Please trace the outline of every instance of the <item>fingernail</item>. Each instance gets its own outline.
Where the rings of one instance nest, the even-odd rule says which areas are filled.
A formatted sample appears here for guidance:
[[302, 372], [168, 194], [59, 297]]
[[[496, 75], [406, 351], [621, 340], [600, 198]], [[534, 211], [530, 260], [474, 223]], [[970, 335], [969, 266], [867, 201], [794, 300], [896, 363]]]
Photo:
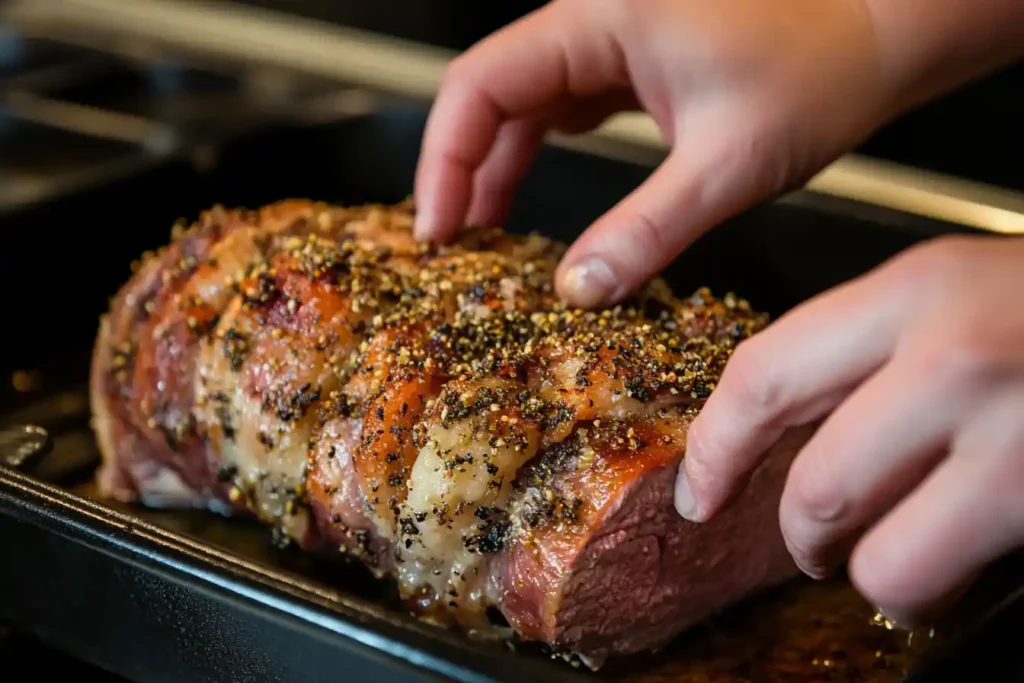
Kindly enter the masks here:
[[699, 511], [684, 469], [681, 466], [676, 482], [674, 500], [677, 511], [683, 518], [693, 522], [701, 522]]
[[617, 286], [616, 277], [611, 269], [604, 260], [594, 257], [589, 257], [572, 266], [565, 275], [562, 282], [565, 295], [576, 305], [582, 308], [590, 308], [601, 305], [610, 299], [616, 291]]
[[808, 577], [813, 580], [820, 581], [831, 578], [835, 575], [836, 569], [830, 565], [816, 563], [812, 565], [802, 564], [798, 563], [800, 570]]

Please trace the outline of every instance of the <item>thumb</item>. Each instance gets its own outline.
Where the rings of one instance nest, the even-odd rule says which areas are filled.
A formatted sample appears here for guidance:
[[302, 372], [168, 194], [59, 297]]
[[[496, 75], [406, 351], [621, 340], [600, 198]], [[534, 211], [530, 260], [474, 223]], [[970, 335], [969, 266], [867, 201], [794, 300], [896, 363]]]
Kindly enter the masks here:
[[663, 269], [691, 243], [716, 224], [777, 189], [764, 168], [752, 168], [747, 159], [721, 159], [685, 157], [678, 151], [673, 151], [644, 183], [600, 218], [577, 239], [564, 256], [556, 273], [556, 283], [559, 295], [575, 307], [592, 308], [614, 304], [630, 294]]

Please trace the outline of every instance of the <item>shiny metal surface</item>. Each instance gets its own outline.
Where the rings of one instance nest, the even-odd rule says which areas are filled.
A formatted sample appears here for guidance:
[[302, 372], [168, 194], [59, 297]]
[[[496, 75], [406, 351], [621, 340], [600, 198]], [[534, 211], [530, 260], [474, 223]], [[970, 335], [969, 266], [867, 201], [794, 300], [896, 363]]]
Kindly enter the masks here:
[[17, 425], [0, 428], [0, 465], [18, 469], [25, 467], [45, 455], [51, 450], [53, 443], [47, 429], [34, 425]]
[[[183, 51], [196, 58], [234, 64], [251, 64], [326, 77], [354, 85], [420, 98], [432, 98], [454, 53], [442, 49], [300, 18], [273, 11], [235, 5], [229, 2], [197, 3], [163, 0], [11, 0], [0, 8], [0, 20], [28, 34], [44, 35], [142, 57], [162, 50]], [[902, 165], [850, 155], [840, 158], [808, 182], [806, 189], [1003, 234], [1024, 234], [1024, 194]], [[599, 146], [604, 143], [625, 144], [659, 153], [666, 148], [653, 121], [646, 115], [630, 114], [615, 117], [592, 134], [572, 139], [553, 136], [554, 143], [572, 146]]]

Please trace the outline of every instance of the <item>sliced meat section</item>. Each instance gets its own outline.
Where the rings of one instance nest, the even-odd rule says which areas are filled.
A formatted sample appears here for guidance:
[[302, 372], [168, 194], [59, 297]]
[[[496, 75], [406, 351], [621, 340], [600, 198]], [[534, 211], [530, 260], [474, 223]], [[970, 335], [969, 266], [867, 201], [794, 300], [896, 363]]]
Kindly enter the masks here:
[[319, 549], [326, 551], [333, 549], [356, 559], [381, 578], [389, 575], [393, 568], [393, 547], [391, 535], [381, 535], [374, 519], [366, 504], [362, 486], [352, 460], [361, 440], [363, 428], [361, 420], [345, 416], [336, 410], [319, 429], [310, 452], [306, 483], [306, 492], [322, 543]]
[[234, 275], [262, 255], [264, 239], [313, 214], [316, 206], [309, 202], [282, 202], [256, 212], [216, 208], [203, 213], [191, 227], [175, 226], [170, 244], [155, 254], [146, 254], [134, 276], [113, 300], [110, 312], [102, 318], [92, 366], [91, 389], [95, 428], [104, 462], [99, 477], [101, 492], [124, 501], [139, 500], [151, 506], [207, 506], [221, 504], [225, 491], [210, 468], [206, 446], [195, 432], [192, 411], [194, 400], [193, 368], [200, 341], [211, 334], [235, 293], [231, 286]]
[[418, 601], [425, 612], [443, 611], [462, 625], [480, 627], [486, 624], [487, 594], [486, 534], [483, 513], [505, 509], [517, 471], [536, 454], [542, 442], [543, 414], [530, 411], [530, 402], [521, 398], [526, 386], [508, 379], [493, 378], [474, 382], [453, 381], [447, 385], [418, 428], [417, 440], [420, 450], [411, 473], [407, 496], [399, 516], [398, 576], [400, 588], [406, 596]]
[[211, 338], [202, 344], [196, 371], [196, 416], [199, 429], [217, 458], [222, 478], [232, 482], [231, 498], [306, 547], [315, 528], [305, 503], [304, 490], [309, 449], [322, 397], [338, 392], [346, 361], [358, 347], [369, 321], [398, 301], [405, 286], [403, 278], [380, 264], [390, 257], [390, 251], [346, 239], [338, 245], [333, 236], [314, 234], [286, 239], [282, 249], [254, 266], [237, 285], [241, 294], [232, 301]]
[[195, 428], [196, 359], [202, 342], [212, 335], [224, 313], [240, 295], [237, 282], [289, 238], [316, 235], [339, 242], [353, 239], [365, 246], [385, 244], [389, 257], [379, 265], [384, 269], [404, 265], [414, 272], [416, 254], [423, 250], [412, 242], [410, 207], [391, 208], [374, 205], [346, 208], [305, 200], [284, 200], [253, 211], [216, 207], [203, 213], [192, 226], [175, 225], [169, 245], [156, 252], [145, 254], [131, 279], [113, 298], [109, 312], [102, 317], [92, 363], [90, 386], [94, 428], [103, 458], [98, 480], [101, 493], [125, 501], [139, 501], [155, 507], [200, 506], [224, 511], [245, 509], [230, 500], [231, 484], [220, 475], [219, 450], [209, 448]]
[[[497, 231], [469, 231], [455, 244], [424, 261], [400, 303], [389, 313], [375, 319], [347, 376], [349, 380], [339, 399], [327, 403], [323, 429], [318, 435], [310, 466], [311, 492], [323, 513], [335, 520], [335, 534], [349, 535], [372, 527], [373, 547], [390, 546], [414, 525], [399, 520], [415, 465], [426, 441], [423, 419], [447, 383], [460, 376], [516, 373], [507, 362], [508, 349], [501, 345], [511, 324], [523, 323], [530, 330], [527, 313], [554, 302], [551, 274], [557, 264], [558, 245], [538, 237], [512, 237]], [[338, 496], [336, 492], [352, 490], [351, 481], [358, 482], [359, 500]], [[496, 251], [468, 252], [465, 245], [478, 246], [485, 243]], [[347, 436], [360, 432], [360, 441], [353, 447]], [[416, 593], [419, 586], [411, 584], [409, 593]], [[354, 474], [338, 467], [353, 467]]]
[[598, 668], [608, 655], [634, 653], [661, 647], [681, 631], [724, 607], [800, 573], [786, 549], [779, 527], [777, 510], [788, 466], [811, 430], [792, 430], [776, 445], [737, 503], [710, 522], [699, 525], [683, 520], [673, 507], [674, 480], [683, 457], [686, 427], [694, 414], [680, 415], [667, 411], [660, 417], [640, 422], [603, 421], [582, 428], [520, 472], [507, 520], [508, 531], [503, 550], [492, 560], [492, 595], [509, 623], [522, 637], [578, 654], [591, 668]]

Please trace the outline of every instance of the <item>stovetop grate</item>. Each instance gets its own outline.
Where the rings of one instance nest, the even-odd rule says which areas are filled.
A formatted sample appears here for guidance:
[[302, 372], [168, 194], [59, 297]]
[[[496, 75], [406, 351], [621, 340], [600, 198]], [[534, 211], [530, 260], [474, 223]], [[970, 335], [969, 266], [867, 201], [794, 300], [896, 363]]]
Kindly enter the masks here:
[[226, 142], [259, 127], [293, 117], [312, 99], [347, 89], [335, 83], [259, 70], [218, 71], [185, 63], [169, 54], [132, 58], [42, 38], [25, 37], [0, 26], [0, 215], [149, 167], [171, 156], [202, 157], [202, 150]]

